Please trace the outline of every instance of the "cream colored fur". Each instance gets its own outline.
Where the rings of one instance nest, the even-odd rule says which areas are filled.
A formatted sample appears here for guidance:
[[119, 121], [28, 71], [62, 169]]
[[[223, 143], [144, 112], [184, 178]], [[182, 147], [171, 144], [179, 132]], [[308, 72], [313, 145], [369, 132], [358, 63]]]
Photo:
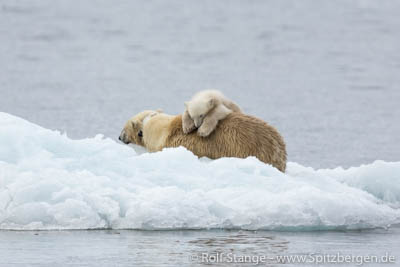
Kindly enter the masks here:
[[219, 121], [223, 120], [227, 116], [232, 112], [241, 112], [240, 108], [235, 103], [228, 99], [220, 92], [216, 90], [206, 90], [196, 93], [191, 100], [185, 103], [185, 110], [183, 114], [183, 131], [186, 135], [197, 128], [198, 135], [205, 137], [211, 134], [215, 129]]
[[147, 133], [143, 137], [144, 146], [151, 152], [159, 151], [163, 149], [167, 140], [169, 133], [168, 129], [171, 123], [175, 116], [168, 115], [160, 112], [157, 116], [153, 116], [146, 121], [143, 125], [143, 133]]
[[240, 113], [234, 112], [230, 113], [225, 119], [219, 122], [215, 130], [206, 138], [200, 137], [194, 132], [188, 134], [184, 134], [182, 128], [182, 115], [169, 115], [156, 111], [144, 111], [131, 118], [126, 124], [121, 133], [120, 140], [127, 144], [132, 143], [143, 146], [151, 152], [159, 151], [167, 147], [176, 147], [183, 146], [199, 157], [207, 157], [213, 159], [224, 157], [232, 157], [245, 158], [249, 156], [254, 156], [264, 162], [273, 165], [284, 173], [286, 166], [286, 148], [284, 140], [277, 130], [260, 119]]

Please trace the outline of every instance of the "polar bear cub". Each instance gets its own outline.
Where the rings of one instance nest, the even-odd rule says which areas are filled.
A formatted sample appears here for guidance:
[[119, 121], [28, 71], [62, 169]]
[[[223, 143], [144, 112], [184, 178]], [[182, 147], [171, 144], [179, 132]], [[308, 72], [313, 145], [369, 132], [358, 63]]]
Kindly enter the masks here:
[[195, 94], [189, 102], [185, 102], [185, 110], [182, 117], [182, 125], [183, 131], [186, 135], [196, 129], [199, 136], [205, 137], [209, 135], [214, 131], [220, 120], [222, 120], [232, 112], [241, 112], [240, 107], [224, 96], [220, 91], [214, 90], [204, 90]]

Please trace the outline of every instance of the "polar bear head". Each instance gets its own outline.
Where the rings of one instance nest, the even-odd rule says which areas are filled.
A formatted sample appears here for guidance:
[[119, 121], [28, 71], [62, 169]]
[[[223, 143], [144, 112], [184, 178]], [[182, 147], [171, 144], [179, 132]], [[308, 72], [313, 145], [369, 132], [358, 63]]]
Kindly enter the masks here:
[[127, 121], [119, 137], [119, 140], [126, 144], [132, 143], [137, 145], [144, 146], [143, 137], [143, 126], [149, 118], [162, 112], [161, 110], [155, 110], [157, 111], [150, 110], [146, 110], [142, 112], [141, 112], [133, 117]]
[[187, 110], [194, 123], [197, 128], [201, 126], [203, 122], [204, 119], [207, 115], [217, 104], [217, 99], [211, 98], [208, 98], [204, 99], [194, 99], [185, 103], [186, 110]]

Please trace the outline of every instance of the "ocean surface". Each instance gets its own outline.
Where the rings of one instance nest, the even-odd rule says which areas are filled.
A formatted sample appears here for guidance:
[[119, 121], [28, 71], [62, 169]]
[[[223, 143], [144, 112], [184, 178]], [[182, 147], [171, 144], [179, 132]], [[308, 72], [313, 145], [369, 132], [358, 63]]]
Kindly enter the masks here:
[[[280, 265], [275, 256], [286, 255], [334, 254], [363, 256], [391, 254], [400, 262], [400, 169], [400, 53], [400, 2], [394, 0], [270, 1], [134, 1], [0, 0], [0, 266], [188, 266], [208, 264], [201, 256], [221, 253], [252, 256], [273, 255], [264, 265]], [[118, 143], [117, 138], [126, 120], [144, 109], [161, 109], [170, 114], [182, 113], [185, 102], [196, 92], [206, 88], [218, 89], [241, 106], [246, 113], [259, 117], [277, 127], [286, 140], [289, 160], [288, 172], [284, 175], [254, 159], [197, 160], [190, 152], [180, 148], [150, 155]], [[225, 260], [217, 265], [233, 266]]]
[[[60, 231], [20, 232], [0, 231], [0, 266], [105, 266], [216, 266], [324, 266], [316, 256], [315, 260], [311, 256], [308, 263], [279, 263], [277, 256], [289, 253], [293, 255], [337, 255], [359, 255], [364, 256], [387, 255], [389, 250], [389, 256], [399, 257], [400, 248], [398, 238], [400, 234], [398, 229], [351, 232], [277, 232], [229, 231], [128, 231], [103, 230], [95, 231]], [[344, 264], [331, 263], [326, 266], [361, 266], [361, 261], [356, 260], [352, 263]], [[366, 264], [362, 266], [398, 266], [398, 263]], [[252, 261], [240, 262], [242, 256], [255, 256]], [[265, 255], [269, 258], [266, 262], [256, 264], [258, 259]], [[229, 262], [229, 252], [236, 256], [236, 262]], [[224, 259], [223, 255], [227, 255], [225, 262], [217, 260], [217, 255]]]

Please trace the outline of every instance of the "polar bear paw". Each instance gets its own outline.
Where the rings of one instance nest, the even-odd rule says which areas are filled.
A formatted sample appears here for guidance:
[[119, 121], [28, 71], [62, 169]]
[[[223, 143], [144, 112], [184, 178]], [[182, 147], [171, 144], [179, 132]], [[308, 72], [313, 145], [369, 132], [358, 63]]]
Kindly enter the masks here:
[[196, 128], [193, 122], [192, 123], [188, 125], [189, 124], [184, 124], [183, 126], [183, 130], [184, 134], [188, 134], [195, 130]]
[[202, 125], [199, 129], [198, 127], [197, 134], [202, 137], [206, 137], [210, 135], [214, 129], [215, 128], [204, 126], [206, 125]]
[[190, 116], [189, 116], [187, 111], [184, 112], [182, 119], [182, 129], [184, 133], [184, 134], [188, 134], [194, 130], [196, 129], [194, 122]]

